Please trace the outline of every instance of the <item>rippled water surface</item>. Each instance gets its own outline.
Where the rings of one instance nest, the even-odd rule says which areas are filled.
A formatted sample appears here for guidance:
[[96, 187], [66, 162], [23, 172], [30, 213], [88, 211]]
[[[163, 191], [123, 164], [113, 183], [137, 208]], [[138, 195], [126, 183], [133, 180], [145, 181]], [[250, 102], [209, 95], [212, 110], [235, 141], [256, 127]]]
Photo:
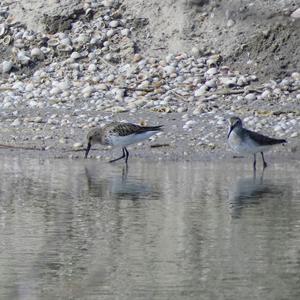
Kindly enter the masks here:
[[93, 160], [27, 160], [1, 157], [0, 165], [0, 299], [208, 299], [300, 299], [300, 165], [297, 161], [289, 164], [273, 164], [262, 174], [258, 171], [254, 179], [249, 159], [223, 163], [152, 163], [131, 161], [128, 171], [121, 164], [111, 165]]

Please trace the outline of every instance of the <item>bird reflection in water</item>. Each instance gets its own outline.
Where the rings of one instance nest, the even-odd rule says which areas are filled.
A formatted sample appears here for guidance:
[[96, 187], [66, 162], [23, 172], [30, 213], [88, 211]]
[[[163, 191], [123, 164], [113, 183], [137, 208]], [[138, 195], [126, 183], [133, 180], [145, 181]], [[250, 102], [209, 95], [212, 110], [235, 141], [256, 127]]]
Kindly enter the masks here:
[[159, 199], [161, 194], [157, 185], [147, 183], [146, 181], [141, 178], [134, 176], [129, 176], [129, 171], [128, 166], [124, 166], [121, 171], [121, 174], [115, 175], [115, 169], [113, 169], [113, 172], [106, 172], [107, 176], [103, 177], [103, 172], [97, 171], [97, 169], [91, 166], [85, 166], [85, 172], [87, 180], [89, 193], [91, 197], [99, 197], [105, 199], [130, 200], [142, 200], [140, 199], [152, 200]]
[[252, 177], [244, 178], [239, 178], [236, 182], [231, 185], [232, 187], [229, 192], [229, 201], [232, 212], [232, 218], [240, 218], [244, 208], [253, 206], [261, 204], [265, 201], [272, 199], [287, 199], [286, 194], [290, 192], [290, 188], [288, 186], [281, 184], [277, 184], [269, 180], [264, 180], [264, 169], [259, 177], [257, 175], [255, 169]]

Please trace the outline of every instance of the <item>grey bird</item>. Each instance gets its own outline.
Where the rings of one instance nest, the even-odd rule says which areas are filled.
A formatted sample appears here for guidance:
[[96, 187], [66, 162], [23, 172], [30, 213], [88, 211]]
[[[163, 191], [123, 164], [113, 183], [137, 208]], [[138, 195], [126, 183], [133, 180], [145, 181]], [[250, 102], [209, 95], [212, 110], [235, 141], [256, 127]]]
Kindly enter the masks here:
[[229, 129], [227, 137], [229, 146], [233, 149], [232, 150], [239, 154], [254, 154], [254, 159], [253, 166], [256, 170], [256, 154], [260, 152], [262, 157], [263, 163], [263, 167], [266, 168], [267, 164], [264, 158], [264, 152], [269, 150], [275, 145], [284, 144], [288, 142], [284, 139], [277, 139], [269, 137], [247, 129], [243, 127], [243, 124], [240, 118], [235, 116], [229, 119]]

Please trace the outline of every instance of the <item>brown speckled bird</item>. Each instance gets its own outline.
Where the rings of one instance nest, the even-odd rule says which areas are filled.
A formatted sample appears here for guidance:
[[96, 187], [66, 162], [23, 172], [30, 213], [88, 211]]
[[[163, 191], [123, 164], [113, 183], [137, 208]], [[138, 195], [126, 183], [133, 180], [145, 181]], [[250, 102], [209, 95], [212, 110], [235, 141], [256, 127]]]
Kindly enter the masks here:
[[97, 144], [116, 146], [121, 146], [123, 153], [121, 157], [112, 160], [109, 162], [114, 162], [124, 158], [127, 165], [129, 153], [126, 147], [127, 146], [147, 139], [161, 130], [162, 125], [158, 126], [140, 126], [135, 124], [129, 123], [111, 122], [113, 123], [108, 124], [101, 128], [95, 128], [90, 130], [87, 135], [87, 143], [88, 141], [85, 157], [86, 159], [90, 150], [92, 145]]

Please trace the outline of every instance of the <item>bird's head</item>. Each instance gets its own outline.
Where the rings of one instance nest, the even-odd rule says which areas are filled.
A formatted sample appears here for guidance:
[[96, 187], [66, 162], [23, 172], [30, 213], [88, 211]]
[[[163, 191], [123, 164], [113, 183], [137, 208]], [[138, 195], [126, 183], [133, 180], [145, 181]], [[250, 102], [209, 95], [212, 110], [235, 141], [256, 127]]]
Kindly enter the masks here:
[[85, 154], [85, 158], [87, 158], [87, 157], [92, 145], [99, 143], [101, 143], [101, 129], [99, 128], [94, 128], [90, 130], [87, 135], [87, 146]]
[[242, 125], [242, 121], [239, 117], [233, 116], [234, 117], [230, 117], [228, 121], [229, 123], [229, 130], [227, 138], [228, 136], [229, 138], [230, 134], [234, 128], [240, 127], [244, 126]]

